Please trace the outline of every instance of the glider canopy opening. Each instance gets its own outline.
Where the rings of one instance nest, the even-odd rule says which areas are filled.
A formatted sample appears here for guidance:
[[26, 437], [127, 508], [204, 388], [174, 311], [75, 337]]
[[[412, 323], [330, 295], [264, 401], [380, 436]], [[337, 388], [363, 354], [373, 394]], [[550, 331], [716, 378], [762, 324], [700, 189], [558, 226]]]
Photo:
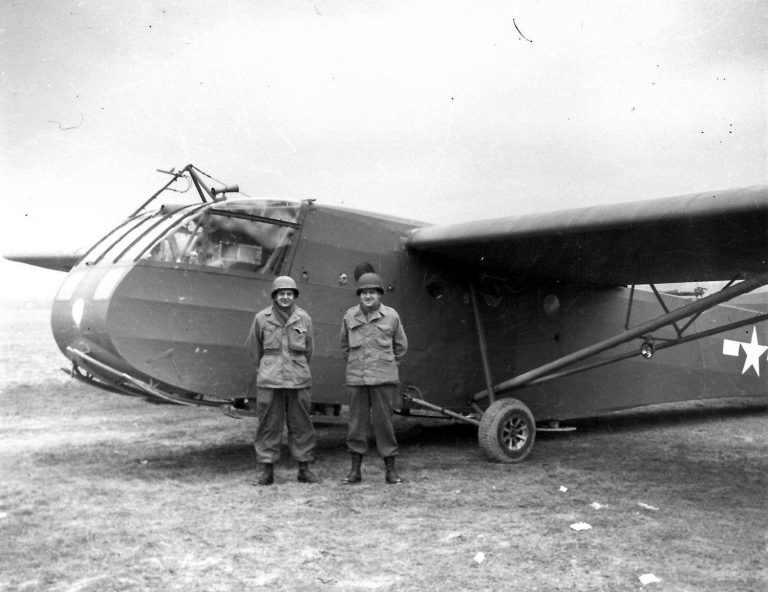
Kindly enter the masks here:
[[257, 272], [270, 275], [278, 273], [292, 244], [299, 225], [300, 203], [265, 200], [246, 199], [223, 201], [183, 208], [163, 208], [131, 218], [114, 230], [91, 249], [81, 261], [85, 266], [140, 261], [173, 265], [182, 264], [202, 267]]

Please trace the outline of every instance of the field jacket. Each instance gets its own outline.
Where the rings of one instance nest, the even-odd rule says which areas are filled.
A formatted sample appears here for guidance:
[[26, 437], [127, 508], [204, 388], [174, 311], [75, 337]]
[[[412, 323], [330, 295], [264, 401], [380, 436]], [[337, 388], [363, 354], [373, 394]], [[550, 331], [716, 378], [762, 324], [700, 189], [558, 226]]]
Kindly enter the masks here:
[[382, 305], [367, 318], [359, 305], [349, 309], [344, 316], [341, 329], [341, 344], [346, 361], [346, 384], [352, 386], [390, 384], [399, 382], [398, 362], [407, 351], [407, 339], [398, 314], [393, 308]]
[[288, 321], [283, 326], [271, 306], [256, 313], [246, 343], [246, 347], [258, 368], [256, 386], [263, 388], [290, 388], [297, 389], [311, 387], [311, 376], [309, 364], [313, 349], [313, 334], [311, 317], [302, 309], [296, 306]]

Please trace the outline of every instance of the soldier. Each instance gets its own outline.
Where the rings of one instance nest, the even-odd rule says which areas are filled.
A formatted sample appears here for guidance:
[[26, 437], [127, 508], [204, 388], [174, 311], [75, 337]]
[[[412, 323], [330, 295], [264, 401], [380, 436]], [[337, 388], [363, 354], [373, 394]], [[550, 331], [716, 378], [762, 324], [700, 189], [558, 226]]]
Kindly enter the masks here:
[[311, 317], [294, 303], [299, 294], [295, 281], [287, 276], [280, 276], [273, 281], [271, 295], [273, 304], [257, 313], [252, 324], [246, 345], [258, 368], [256, 383], [256, 405], [258, 425], [254, 444], [259, 465], [257, 473], [256, 485], [267, 486], [274, 482], [273, 464], [279, 459], [284, 423], [287, 422], [289, 451], [298, 464], [298, 482], [315, 483], [321, 481], [308, 465], [313, 461], [313, 451], [316, 441], [316, 433], [310, 417], [311, 393], [311, 375], [309, 365], [313, 349], [313, 334]]
[[397, 312], [381, 303], [384, 290], [381, 278], [376, 273], [364, 273], [359, 277], [357, 289], [360, 304], [349, 309], [344, 316], [341, 329], [341, 344], [346, 360], [346, 384], [348, 388], [350, 414], [347, 439], [347, 446], [351, 453], [352, 467], [349, 474], [341, 481], [347, 485], [361, 482], [361, 461], [368, 448], [367, 429], [372, 424], [378, 452], [385, 460], [386, 482], [390, 484], [402, 483], [395, 467], [395, 458], [399, 452], [392, 423], [393, 403], [398, 390], [398, 362], [407, 351], [407, 339]]

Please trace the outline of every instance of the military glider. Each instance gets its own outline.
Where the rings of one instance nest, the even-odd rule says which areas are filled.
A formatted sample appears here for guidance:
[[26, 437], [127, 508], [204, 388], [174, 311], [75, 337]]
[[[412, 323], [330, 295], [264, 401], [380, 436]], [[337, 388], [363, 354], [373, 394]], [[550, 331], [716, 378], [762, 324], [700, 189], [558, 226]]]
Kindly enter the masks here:
[[[72, 376], [103, 388], [160, 402], [220, 407], [231, 413], [248, 410], [254, 371], [244, 345], [253, 313], [269, 303], [270, 284], [276, 275], [292, 275], [300, 286], [300, 305], [313, 315], [316, 337], [312, 366], [314, 409], [318, 421], [338, 421], [345, 402], [343, 359], [338, 333], [343, 312], [355, 302], [355, 277], [373, 269], [386, 281], [385, 301], [400, 311], [411, 345], [401, 368], [402, 390], [399, 413], [412, 416], [444, 417], [477, 425], [479, 445], [491, 461], [522, 462], [533, 448], [537, 429], [556, 429], [561, 421], [645, 405], [728, 396], [766, 396], [768, 314], [735, 304], [736, 297], [768, 284], [768, 187], [760, 186], [653, 200], [437, 225], [304, 201], [237, 197], [238, 186], [220, 186], [191, 164], [176, 172], [160, 190], [83, 254], [6, 254], [9, 259], [69, 271], [51, 307], [54, 340], [71, 363]], [[662, 291], [660, 283], [726, 281], [725, 288], [707, 295], [700, 289], [688, 297]], [[167, 190], [186, 182], [194, 200], [166, 201]], [[468, 199], [467, 219], [476, 215]]]

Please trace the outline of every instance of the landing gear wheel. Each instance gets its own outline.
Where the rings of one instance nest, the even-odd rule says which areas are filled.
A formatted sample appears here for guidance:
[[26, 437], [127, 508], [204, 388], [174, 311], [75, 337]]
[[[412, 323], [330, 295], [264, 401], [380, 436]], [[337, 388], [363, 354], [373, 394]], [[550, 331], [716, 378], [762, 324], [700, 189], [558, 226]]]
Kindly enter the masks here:
[[491, 405], [483, 414], [478, 432], [478, 440], [481, 449], [491, 462], [508, 463], [517, 463], [523, 461], [529, 454], [534, 444], [536, 429], [533, 415], [527, 406], [522, 402], [516, 399], [507, 398], [498, 400]]

